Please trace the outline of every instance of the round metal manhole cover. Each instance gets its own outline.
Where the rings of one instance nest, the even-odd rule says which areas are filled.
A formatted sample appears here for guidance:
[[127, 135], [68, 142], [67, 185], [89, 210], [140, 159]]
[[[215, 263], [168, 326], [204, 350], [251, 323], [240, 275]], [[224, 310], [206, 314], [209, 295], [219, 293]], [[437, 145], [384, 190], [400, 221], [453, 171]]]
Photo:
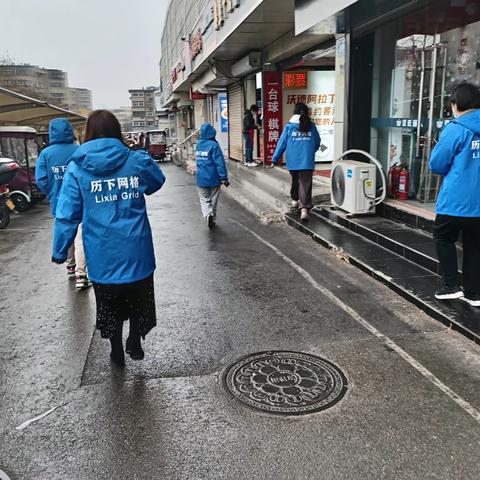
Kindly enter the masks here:
[[347, 389], [347, 379], [341, 370], [330, 362], [322, 358], [303, 353], [284, 351], [271, 351], [258, 353], [241, 358], [227, 369], [223, 378], [226, 389], [240, 402], [253, 408], [274, 414], [287, 415], [301, 415], [316, 412], [330, 407], [337, 403], [344, 395]]

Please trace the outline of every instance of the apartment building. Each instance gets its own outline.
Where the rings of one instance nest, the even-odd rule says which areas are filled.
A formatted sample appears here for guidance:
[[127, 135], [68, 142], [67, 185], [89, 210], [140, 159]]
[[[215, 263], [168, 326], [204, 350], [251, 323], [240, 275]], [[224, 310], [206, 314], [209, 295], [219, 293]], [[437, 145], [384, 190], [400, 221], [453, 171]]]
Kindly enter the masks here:
[[153, 86], [152, 86], [129, 90], [130, 95], [132, 118], [132, 126], [134, 130], [147, 130], [156, 128], [157, 124], [155, 114], [155, 93], [157, 88]]

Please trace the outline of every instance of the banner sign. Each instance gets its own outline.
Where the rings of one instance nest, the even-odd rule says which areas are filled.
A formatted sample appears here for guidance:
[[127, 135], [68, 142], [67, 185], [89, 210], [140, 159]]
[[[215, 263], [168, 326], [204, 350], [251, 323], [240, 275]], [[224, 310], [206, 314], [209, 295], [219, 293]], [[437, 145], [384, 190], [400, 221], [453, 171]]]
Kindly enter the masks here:
[[263, 110], [264, 148], [264, 160], [265, 164], [271, 164], [274, 151], [281, 134], [282, 130], [282, 72], [277, 72], [267, 71], [262, 74]]
[[221, 132], [228, 132], [228, 106], [227, 95], [225, 94], [219, 94], [218, 98], [219, 98], [220, 121], [221, 128]]

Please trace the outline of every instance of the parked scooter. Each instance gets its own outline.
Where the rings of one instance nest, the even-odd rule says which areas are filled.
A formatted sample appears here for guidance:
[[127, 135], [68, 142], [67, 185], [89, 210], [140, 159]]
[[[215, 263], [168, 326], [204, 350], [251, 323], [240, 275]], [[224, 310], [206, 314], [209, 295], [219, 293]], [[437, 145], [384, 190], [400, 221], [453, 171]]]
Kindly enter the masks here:
[[15, 176], [20, 168], [18, 164], [10, 159], [0, 158], [0, 229], [7, 227], [10, 221], [10, 211], [15, 211], [15, 204], [10, 198], [8, 185]]

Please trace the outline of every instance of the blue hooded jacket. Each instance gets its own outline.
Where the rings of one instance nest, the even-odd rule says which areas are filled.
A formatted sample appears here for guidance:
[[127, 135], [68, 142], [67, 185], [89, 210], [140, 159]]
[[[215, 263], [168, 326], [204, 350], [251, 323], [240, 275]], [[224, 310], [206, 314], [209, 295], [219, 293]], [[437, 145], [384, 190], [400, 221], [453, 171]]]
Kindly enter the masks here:
[[49, 146], [42, 150], [36, 163], [35, 172], [36, 183], [39, 189], [49, 197], [51, 212], [55, 218], [58, 198], [62, 184], [64, 174], [73, 154], [79, 146], [74, 143], [73, 129], [69, 121], [63, 118], [58, 118], [51, 121], [49, 125]]
[[216, 131], [212, 125], [208, 124], [203, 124], [200, 129], [200, 138], [196, 145], [196, 178], [198, 187], [216, 187], [220, 186], [222, 181], [226, 181], [228, 177], [227, 171], [223, 154], [220, 146], [215, 139]]
[[139, 281], [148, 277], [156, 269], [151, 230], [147, 215], [144, 195], [150, 195], [160, 189], [165, 180], [163, 173], [149, 155], [143, 150], [133, 151], [127, 148], [120, 140], [112, 138], [101, 138], [84, 143], [79, 147], [67, 169], [57, 207], [54, 233], [53, 254], [54, 259], [66, 260], [67, 250], [73, 242], [77, 231], [78, 224], [82, 222], [83, 240], [89, 275], [92, 281], [103, 284], [121, 284]]
[[314, 124], [311, 125], [310, 132], [304, 133], [300, 131], [299, 115], [293, 115], [289, 122], [284, 129], [275, 149], [272, 159], [274, 164], [278, 164], [282, 156], [286, 152], [286, 165], [288, 170], [315, 170], [315, 154], [320, 146], [320, 137], [317, 129]]
[[429, 162], [430, 168], [433, 172], [444, 176], [436, 207], [436, 214], [463, 217], [480, 217], [480, 109], [464, 114], [447, 125], [442, 132], [438, 143], [433, 150]]

